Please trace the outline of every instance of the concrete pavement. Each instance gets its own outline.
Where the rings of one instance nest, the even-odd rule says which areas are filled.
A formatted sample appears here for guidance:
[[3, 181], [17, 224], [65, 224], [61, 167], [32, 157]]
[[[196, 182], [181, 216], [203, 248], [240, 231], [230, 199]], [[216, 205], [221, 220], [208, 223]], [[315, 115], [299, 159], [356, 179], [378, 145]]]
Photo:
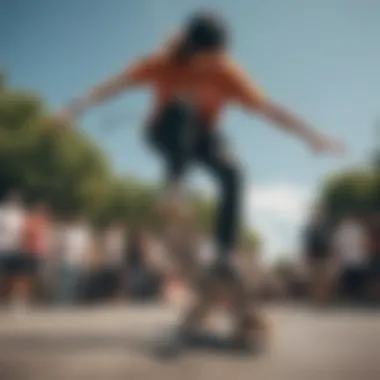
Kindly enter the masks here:
[[331, 311], [315, 311], [299, 307], [273, 307], [266, 310], [274, 325], [272, 341], [266, 352], [258, 356], [244, 357], [212, 352], [192, 352], [173, 362], [162, 362], [153, 356], [151, 350], [158, 337], [176, 321], [176, 312], [158, 306], [140, 307], [127, 307], [97, 307], [84, 310], [64, 311], [36, 311], [17, 316], [4, 311], [0, 312], [0, 380], [7, 380], [98, 380], [151, 380], [200, 380], [214, 378], [221, 380], [239, 380], [243, 379], [278, 380], [380, 380], [380, 315], [373, 312]]

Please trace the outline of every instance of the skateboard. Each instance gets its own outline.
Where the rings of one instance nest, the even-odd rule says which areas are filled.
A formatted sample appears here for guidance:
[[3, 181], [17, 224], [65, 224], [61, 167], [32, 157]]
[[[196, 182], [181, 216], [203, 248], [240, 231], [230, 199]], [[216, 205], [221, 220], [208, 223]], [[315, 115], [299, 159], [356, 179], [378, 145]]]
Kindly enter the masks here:
[[175, 333], [164, 339], [160, 343], [156, 348], [156, 356], [162, 359], [177, 359], [188, 353], [197, 352], [220, 353], [230, 355], [239, 355], [250, 356], [262, 353], [265, 347], [265, 342], [258, 336], [252, 336], [248, 339], [243, 341], [238, 341], [231, 336], [226, 334], [214, 333], [207, 331], [197, 331], [182, 337], [176, 336]]

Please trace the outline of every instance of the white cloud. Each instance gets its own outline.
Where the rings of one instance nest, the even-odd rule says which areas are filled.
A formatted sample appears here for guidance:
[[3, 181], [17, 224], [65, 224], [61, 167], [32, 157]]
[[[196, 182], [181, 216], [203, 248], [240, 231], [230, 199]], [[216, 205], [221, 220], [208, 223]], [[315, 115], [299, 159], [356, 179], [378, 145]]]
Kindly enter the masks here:
[[289, 221], [298, 222], [304, 217], [311, 200], [311, 194], [309, 189], [305, 187], [289, 184], [270, 184], [268, 185], [254, 186], [249, 189], [246, 197], [247, 207], [253, 212], [254, 217], [254, 211], [261, 213], [262, 212], [268, 215], [274, 215], [281, 219]]
[[271, 261], [280, 253], [288, 253], [293, 254], [297, 251], [299, 244], [299, 234], [306, 217], [312, 201], [312, 193], [310, 189], [306, 187], [288, 183], [273, 183], [273, 184], [253, 186], [247, 190], [245, 201], [245, 216], [247, 223], [257, 229], [263, 238], [264, 246], [264, 250], [267, 254], [266, 259]]
[[[295, 254], [299, 251], [300, 239], [300, 233], [313, 201], [313, 194], [312, 189], [306, 186], [292, 183], [274, 183], [249, 186], [245, 193], [244, 205], [245, 221], [251, 226], [259, 232], [263, 242], [265, 256], [264, 261], [271, 262], [280, 254], [286, 253]], [[215, 188], [211, 182], [201, 188], [210, 196], [216, 196]]]

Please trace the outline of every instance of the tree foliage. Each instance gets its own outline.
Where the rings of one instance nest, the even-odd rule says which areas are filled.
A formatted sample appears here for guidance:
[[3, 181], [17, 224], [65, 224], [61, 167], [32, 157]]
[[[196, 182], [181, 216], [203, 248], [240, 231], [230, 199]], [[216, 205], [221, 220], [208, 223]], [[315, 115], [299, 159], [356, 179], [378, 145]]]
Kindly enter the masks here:
[[363, 170], [349, 171], [334, 175], [327, 178], [322, 188], [321, 200], [329, 219], [333, 222], [337, 221], [347, 214], [354, 214], [364, 216], [378, 208], [377, 196], [380, 190], [379, 184], [380, 180], [380, 175], [375, 171], [368, 168]]
[[[107, 159], [101, 150], [90, 138], [79, 131], [69, 128], [56, 128], [48, 117], [48, 111], [43, 102], [36, 94], [16, 90], [6, 85], [6, 77], [0, 74], [0, 196], [14, 188], [18, 189], [30, 200], [45, 200], [56, 214], [61, 215], [83, 213], [94, 221], [105, 223], [113, 219], [124, 219], [128, 224], [141, 223], [158, 223], [155, 219], [154, 204], [157, 192], [157, 187], [132, 178], [121, 178], [115, 175]], [[198, 222], [204, 230], [212, 231], [214, 212], [214, 203], [205, 199], [196, 192], [191, 198]], [[257, 235], [250, 231], [245, 231], [244, 239], [252, 245], [257, 242]]]

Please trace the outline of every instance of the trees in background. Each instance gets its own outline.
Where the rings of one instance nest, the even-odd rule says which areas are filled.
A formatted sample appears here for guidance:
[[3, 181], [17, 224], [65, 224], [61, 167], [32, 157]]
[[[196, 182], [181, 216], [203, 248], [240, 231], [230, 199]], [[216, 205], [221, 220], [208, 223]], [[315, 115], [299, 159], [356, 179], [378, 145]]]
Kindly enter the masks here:
[[339, 220], [347, 214], [353, 214], [364, 217], [377, 209], [378, 210], [377, 198], [379, 189], [377, 185], [380, 179], [380, 175], [375, 171], [367, 168], [360, 170], [354, 170], [336, 174], [327, 178], [321, 192], [321, 202], [327, 213], [328, 219], [333, 223]]
[[[129, 224], [142, 223], [155, 224], [154, 204], [158, 188], [154, 185], [142, 182], [135, 178], [121, 178], [115, 175], [105, 155], [90, 137], [79, 131], [68, 128], [56, 128], [48, 117], [48, 111], [43, 101], [36, 94], [17, 90], [7, 85], [6, 77], [0, 73], [0, 196], [13, 188], [21, 190], [28, 200], [44, 200], [49, 204], [55, 214], [62, 216], [83, 213], [95, 222], [104, 223], [113, 219], [123, 219]], [[195, 193], [191, 198], [198, 222], [205, 230], [211, 230], [214, 211], [213, 201], [204, 199], [201, 194]], [[253, 245], [257, 244], [257, 235], [251, 231], [243, 231], [242, 242]]]
[[17, 91], [4, 86], [0, 94], [0, 159], [1, 163], [0, 174], [1, 178], [0, 192], [4, 193], [11, 188], [21, 189], [29, 199], [43, 199], [53, 206], [54, 210], [59, 213], [72, 212], [85, 212], [94, 215], [103, 207], [111, 188], [113, 179], [107, 160], [97, 146], [86, 137], [70, 129], [65, 129], [60, 132], [53, 128], [50, 121], [46, 118], [47, 112], [42, 101], [35, 94]]

